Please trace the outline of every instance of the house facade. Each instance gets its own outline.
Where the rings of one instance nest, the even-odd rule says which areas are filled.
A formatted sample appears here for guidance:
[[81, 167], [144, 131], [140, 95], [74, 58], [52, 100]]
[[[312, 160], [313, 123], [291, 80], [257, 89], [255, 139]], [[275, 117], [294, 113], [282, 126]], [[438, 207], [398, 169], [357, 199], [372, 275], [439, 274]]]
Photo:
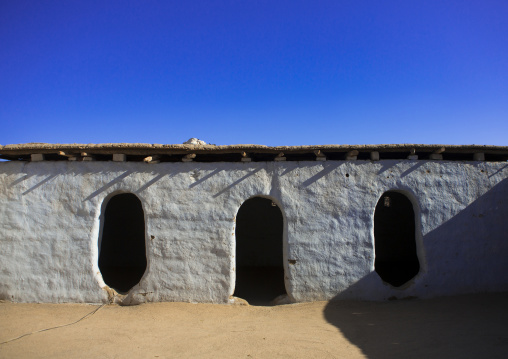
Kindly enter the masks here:
[[113, 300], [127, 304], [157, 301], [232, 303], [237, 296], [253, 304], [276, 298], [288, 302], [346, 299], [380, 300], [413, 297], [424, 298], [465, 293], [508, 291], [508, 147], [490, 146], [396, 145], [351, 146], [347, 145], [276, 147], [253, 145], [214, 146], [210, 145], [191, 145], [109, 144], [88, 145], [23, 144], [0, 147], [0, 190], [0, 299], [19, 302], [74, 302], [101, 303]]

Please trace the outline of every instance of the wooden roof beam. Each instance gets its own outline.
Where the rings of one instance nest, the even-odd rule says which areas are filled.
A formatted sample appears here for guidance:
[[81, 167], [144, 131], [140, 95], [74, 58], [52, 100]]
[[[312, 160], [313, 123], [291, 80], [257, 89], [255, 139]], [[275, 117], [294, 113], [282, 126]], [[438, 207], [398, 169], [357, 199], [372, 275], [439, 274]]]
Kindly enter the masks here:
[[410, 153], [407, 158], [407, 159], [412, 160], [418, 160], [418, 155], [416, 154], [416, 150], [417, 149], [413, 148], [410, 151]]
[[358, 157], [359, 151], [357, 150], [352, 150], [348, 152], [347, 152], [345, 156], [345, 160], [351, 161], [352, 160], [357, 160], [357, 155]]
[[286, 158], [283, 152], [279, 152], [275, 158], [273, 159], [276, 161], [286, 161]]
[[446, 151], [445, 147], [440, 147], [440, 148], [436, 150], [432, 153], [430, 154], [429, 159], [434, 160], [442, 160], [443, 158], [443, 157], [442, 153]]
[[184, 155], [182, 159], [182, 162], [192, 162], [193, 160], [196, 156], [195, 152], [190, 154]]
[[252, 160], [248, 155], [246, 152], [242, 152], [241, 155], [242, 156], [241, 161], [244, 162], [251, 162]]
[[327, 159], [325, 154], [320, 150], [314, 150], [314, 154], [316, 155], [316, 160], [319, 161], [326, 161]]
[[160, 162], [160, 156], [158, 155], [150, 155], [152, 156], [148, 156], [143, 159], [144, 162], [150, 164], [155, 164]]

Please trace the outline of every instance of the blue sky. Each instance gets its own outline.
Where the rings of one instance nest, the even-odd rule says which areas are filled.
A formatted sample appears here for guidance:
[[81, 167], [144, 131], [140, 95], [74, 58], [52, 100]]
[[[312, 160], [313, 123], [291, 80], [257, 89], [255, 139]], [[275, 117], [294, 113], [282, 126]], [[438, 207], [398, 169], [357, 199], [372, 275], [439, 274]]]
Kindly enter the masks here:
[[181, 143], [193, 136], [215, 144], [236, 144], [240, 143], [274, 145], [413, 143], [474, 144], [508, 145], [508, 2], [504, 0], [420, 1], [191, 1], [39, 1], [7, 0], [0, 3], [0, 144], [35, 142], [66, 143], [138, 142], [155, 143]]

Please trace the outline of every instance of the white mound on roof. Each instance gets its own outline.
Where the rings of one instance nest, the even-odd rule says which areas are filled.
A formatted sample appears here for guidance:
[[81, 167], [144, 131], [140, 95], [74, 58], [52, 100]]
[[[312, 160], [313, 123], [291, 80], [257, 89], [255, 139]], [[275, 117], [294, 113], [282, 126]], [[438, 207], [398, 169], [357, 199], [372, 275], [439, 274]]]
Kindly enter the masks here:
[[204, 141], [200, 140], [196, 138], [190, 138], [189, 140], [183, 143], [183, 144], [200, 145], [206, 145], [208, 144]]

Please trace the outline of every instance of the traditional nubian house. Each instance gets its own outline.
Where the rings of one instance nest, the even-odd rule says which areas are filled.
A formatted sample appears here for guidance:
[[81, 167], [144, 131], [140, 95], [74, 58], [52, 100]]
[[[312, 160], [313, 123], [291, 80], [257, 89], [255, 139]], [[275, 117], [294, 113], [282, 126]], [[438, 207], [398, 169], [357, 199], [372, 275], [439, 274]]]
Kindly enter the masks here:
[[508, 290], [508, 147], [489, 146], [403, 145], [340, 145], [273, 147], [254, 145], [216, 146], [195, 142], [181, 145], [135, 144], [47, 144], [35, 143], [0, 146], [0, 188], [0, 299], [24, 302], [80, 302], [99, 303], [114, 299], [128, 304], [149, 301], [181, 301], [227, 303], [239, 297], [254, 303], [286, 295], [278, 300], [295, 302], [349, 298], [376, 300], [410, 297], [428, 297], [465, 293]]

